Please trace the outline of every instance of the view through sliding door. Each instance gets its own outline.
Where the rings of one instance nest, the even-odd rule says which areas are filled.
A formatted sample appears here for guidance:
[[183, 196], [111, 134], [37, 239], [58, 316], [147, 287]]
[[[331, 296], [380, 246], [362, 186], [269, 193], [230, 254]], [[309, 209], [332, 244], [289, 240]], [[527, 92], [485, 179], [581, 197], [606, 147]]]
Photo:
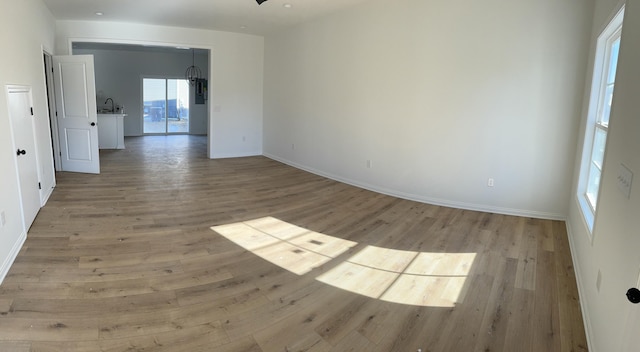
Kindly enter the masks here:
[[189, 113], [190, 93], [188, 80], [183, 79], [143, 78], [143, 130], [144, 134], [184, 134], [189, 132]]

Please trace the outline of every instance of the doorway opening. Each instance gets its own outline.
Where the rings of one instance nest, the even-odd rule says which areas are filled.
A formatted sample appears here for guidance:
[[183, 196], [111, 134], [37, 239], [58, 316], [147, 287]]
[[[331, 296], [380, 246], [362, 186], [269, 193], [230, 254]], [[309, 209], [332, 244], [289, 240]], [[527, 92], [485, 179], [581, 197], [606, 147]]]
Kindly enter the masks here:
[[[209, 136], [209, 124], [210, 112], [207, 97], [209, 93], [205, 86], [185, 84], [185, 68], [193, 63], [195, 54], [195, 64], [202, 69], [203, 79], [209, 80], [211, 48], [189, 48], [175, 44], [165, 44], [127, 41], [122, 43], [112, 42], [79, 41], [72, 42], [70, 49], [74, 55], [94, 55], [96, 71], [96, 100], [99, 108], [111, 109], [111, 104], [103, 103], [110, 97], [123, 112], [126, 105], [126, 115], [123, 120], [123, 132], [126, 146], [128, 138], [141, 136], [186, 134]], [[199, 94], [205, 97], [204, 101], [198, 101]], [[189, 88], [188, 96], [186, 91], [185, 87]], [[152, 89], [149, 84], [157, 86]], [[148, 83], [146, 88], [144, 80]]]

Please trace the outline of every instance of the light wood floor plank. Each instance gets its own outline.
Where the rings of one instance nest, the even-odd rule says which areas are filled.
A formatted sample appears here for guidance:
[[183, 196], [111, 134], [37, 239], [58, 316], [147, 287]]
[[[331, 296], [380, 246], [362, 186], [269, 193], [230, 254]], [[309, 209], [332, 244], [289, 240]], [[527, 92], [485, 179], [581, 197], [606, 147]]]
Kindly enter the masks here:
[[127, 137], [125, 150], [101, 151], [101, 175], [58, 173], [56, 190], [38, 215], [17, 258], [0, 289], [0, 351], [23, 351], [191, 351], [253, 352], [322, 351], [424, 352], [449, 351], [587, 351], [586, 340], [565, 223], [456, 209], [404, 200], [353, 187], [293, 168], [264, 157], [206, 159], [206, 137], [186, 136]]

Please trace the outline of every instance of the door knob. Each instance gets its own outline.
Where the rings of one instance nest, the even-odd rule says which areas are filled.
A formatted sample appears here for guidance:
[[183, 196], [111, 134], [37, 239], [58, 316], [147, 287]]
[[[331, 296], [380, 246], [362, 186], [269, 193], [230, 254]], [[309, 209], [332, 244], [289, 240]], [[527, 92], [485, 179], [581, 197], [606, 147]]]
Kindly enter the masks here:
[[90, 122], [92, 123], [89, 125], [94, 126], [97, 124], [95, 122]]
[[17, 149], [17, 154], [18, 156], [23, 155], [27, 154], [26, 153], [26, 151], [24, 150]]
[[637, 304], [640, 303], [640, 290], [639, 290], [636, 288], [631, 288], [627, 291], [626, 295], [628, 299], [631, 303]]

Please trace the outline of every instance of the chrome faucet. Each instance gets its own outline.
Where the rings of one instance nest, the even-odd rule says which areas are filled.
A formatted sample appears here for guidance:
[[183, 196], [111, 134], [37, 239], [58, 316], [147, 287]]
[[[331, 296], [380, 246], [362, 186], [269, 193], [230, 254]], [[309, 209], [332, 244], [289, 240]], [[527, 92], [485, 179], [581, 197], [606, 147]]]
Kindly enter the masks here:
[[108, 100], [111, 100], [111, 112], [113, 113], [115, 112], [114, 107], [114, 102], [112, 98], [108, 98], [105, 102], [104, 104], [106, 104], [110, 101]]

